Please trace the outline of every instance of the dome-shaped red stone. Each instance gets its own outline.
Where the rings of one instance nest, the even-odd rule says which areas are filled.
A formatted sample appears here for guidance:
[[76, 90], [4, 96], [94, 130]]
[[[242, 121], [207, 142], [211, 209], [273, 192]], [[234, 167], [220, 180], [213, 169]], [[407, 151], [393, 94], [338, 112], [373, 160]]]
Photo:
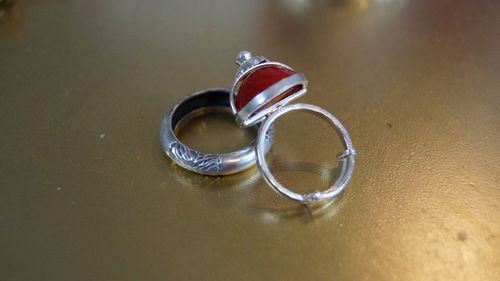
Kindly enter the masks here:
[[[296, 72], [287, 68], [279, 66], [271, 65], [257, 69], [246, 77], [239, 88], [237, 95], [235, 98], [235, 106], [238, 111], [240, 110], [257, 95], [272, 85], [279, 81], [296, 73]], [[286, 95], [290, 95], [287, 90], [284, 94]], [[296, 91], [294, 88], [294, 92]]]

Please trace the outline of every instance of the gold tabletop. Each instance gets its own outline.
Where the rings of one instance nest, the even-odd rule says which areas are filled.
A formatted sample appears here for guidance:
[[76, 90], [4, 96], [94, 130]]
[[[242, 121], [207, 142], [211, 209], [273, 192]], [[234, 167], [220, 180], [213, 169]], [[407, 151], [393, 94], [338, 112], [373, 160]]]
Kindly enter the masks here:
[[[101, 1], [9, 0], [0, 5], [0, 280], [477, 280], [500, 280], [500, 66], [499, 1], [313, 0], [248, 1]], [[163, 113], [179, 98], [197, 89], [230, 86], [234, 78], [236, 53], [244, 49], [287, 64], [308, 76], [309, 92], [298, 101], [318, 105], [333, 113], [348, 129], [358, 153], [354, 178], [341, 196], [325, 208], [309, 209], [281, 198], [266, 185], [256, 167], [234, 176], [210, 177], [193, 174], [174, 165], [160, 148], [158, 130]], [[311, 114], [293, 113], [277, 120], [276, 139], [268, 158], [271, 169], [282, 183], [294, 190], [326, 189], [334, 177], [341, 142], [327, 124]], [[256, 136], [252, 130], [239, 130], [228, 113], [215, 112], [189, 120], [178, 132], [181, 139], [194, 148], [209, 152], [227, 152], [242, 146]]]

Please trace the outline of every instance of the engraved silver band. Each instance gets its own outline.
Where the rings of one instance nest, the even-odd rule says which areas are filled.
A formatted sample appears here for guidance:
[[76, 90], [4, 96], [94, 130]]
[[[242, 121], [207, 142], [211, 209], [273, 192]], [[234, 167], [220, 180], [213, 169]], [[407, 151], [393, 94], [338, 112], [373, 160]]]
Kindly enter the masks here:
[[[249, 168], [256, 163], [255, 140], [247, 146], [239, 150], [233, 152], [221, 154], [211, 154], [198, 151], [188, 147], [179, 141], [175, 134], [175, 128], [181, 120], [195, 111], [199, 112], [209, 107], [230, 107], [230, 90], [225, 88], [212, 88], [199, 91], [186, 96], [174, 104], [170, 110], [164, 115], [159, 132], [161, 145], [166, 154], [177, 164], [184, 168], [200, 174], [216, 176], [233, 174]], [[267, 153], [271, 147], [274, 130], [268, 128], [262, 141], [261, 148], [263, 154]]]
[[[283, 197], [297, 201], [306, 204], [310, 204], [327, 199], [331, 199], [340, 194], [347, 185], [352, 177], [355, 164], [355, 151], [349, 134], [340, 121], [327, 111], [317, 106], [298, 103], [300, 104], [287, 105], [280, 108], [270, 115], [263, 122], [259, 130], [256, 147], [257, 157], [257, 163], [262, 175], [271, 188]], [[266, 145], [266, 133], [271, 127], [275, 120], [282, 115], [293, 110], [304, 110], [311, 111], [324, 119], [330, 123], [340, 137], [345, 150], [337, 155], [339, 162], [339, 171], [335, 181], [330, 188], [325, 191], [321, 192], [317, 190], [313, 190], [304, 194], [299, 194], [290, 190], [277, 181], [270, 171], [265, 159]]]

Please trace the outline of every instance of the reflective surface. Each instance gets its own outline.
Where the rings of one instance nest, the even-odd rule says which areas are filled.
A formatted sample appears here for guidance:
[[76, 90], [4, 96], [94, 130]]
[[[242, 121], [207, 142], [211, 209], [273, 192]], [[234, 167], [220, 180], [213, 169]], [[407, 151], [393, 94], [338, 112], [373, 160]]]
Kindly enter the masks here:
[[[266, 1], [53, 1], [20, 0], [0, 9], [0, 26], [0, 280], [498, 280], [500, 272], [500, 84], [498, 16], [499, 1], [318, 1], [296, 0]], [[319, 105], [337, 116], [349, 131], [358, 152], [355, 176], [341, 197], [324, 208], [309, 210], [282, 199], [266, 186], [255, 168], [241, 174], [222, 178], [195, 175], [172, 164], [160, 149], [157, 132], [163, 114], [178, 98], [200, 88], [229, 87], [235, 71], [234, 56], [244, 48], [282, 62], [307, 75], [310, 82], [308, 94], [298, 101]], [[333, 132], [317, 118], [297, 113], [277, 121], [277, 136], [267, 161], [280, 182], [298, 192], [326, 188], [333, 179], [336, 166], [335, 154], [342, 148]], [[216, 141], [228, 130], [239, 130], [226, 125], [227, 115], [190, 124], [186, 136], [199, 132], [201, 139], [189, 138], [189, 142], [205, 150], [223, 150]], [[238, 140], [244, 146], [246, 138], [244, 133]]]

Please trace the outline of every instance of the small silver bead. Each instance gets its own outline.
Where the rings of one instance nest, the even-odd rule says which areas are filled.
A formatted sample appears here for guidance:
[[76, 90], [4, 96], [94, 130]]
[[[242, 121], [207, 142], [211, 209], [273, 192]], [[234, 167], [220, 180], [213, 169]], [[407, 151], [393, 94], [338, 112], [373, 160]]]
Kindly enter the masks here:
[[312, 204], [320, 199], [321, 193], [320, 191], [316, 190], [312, 190], [303, 195], [306, 198], [304, 198], [308, 204]]
[[244, 51], [239, 52], [236, 59], [236, 63], [241, 66], [244, 63], [252, 58], [252, 53], [244, 50]]

